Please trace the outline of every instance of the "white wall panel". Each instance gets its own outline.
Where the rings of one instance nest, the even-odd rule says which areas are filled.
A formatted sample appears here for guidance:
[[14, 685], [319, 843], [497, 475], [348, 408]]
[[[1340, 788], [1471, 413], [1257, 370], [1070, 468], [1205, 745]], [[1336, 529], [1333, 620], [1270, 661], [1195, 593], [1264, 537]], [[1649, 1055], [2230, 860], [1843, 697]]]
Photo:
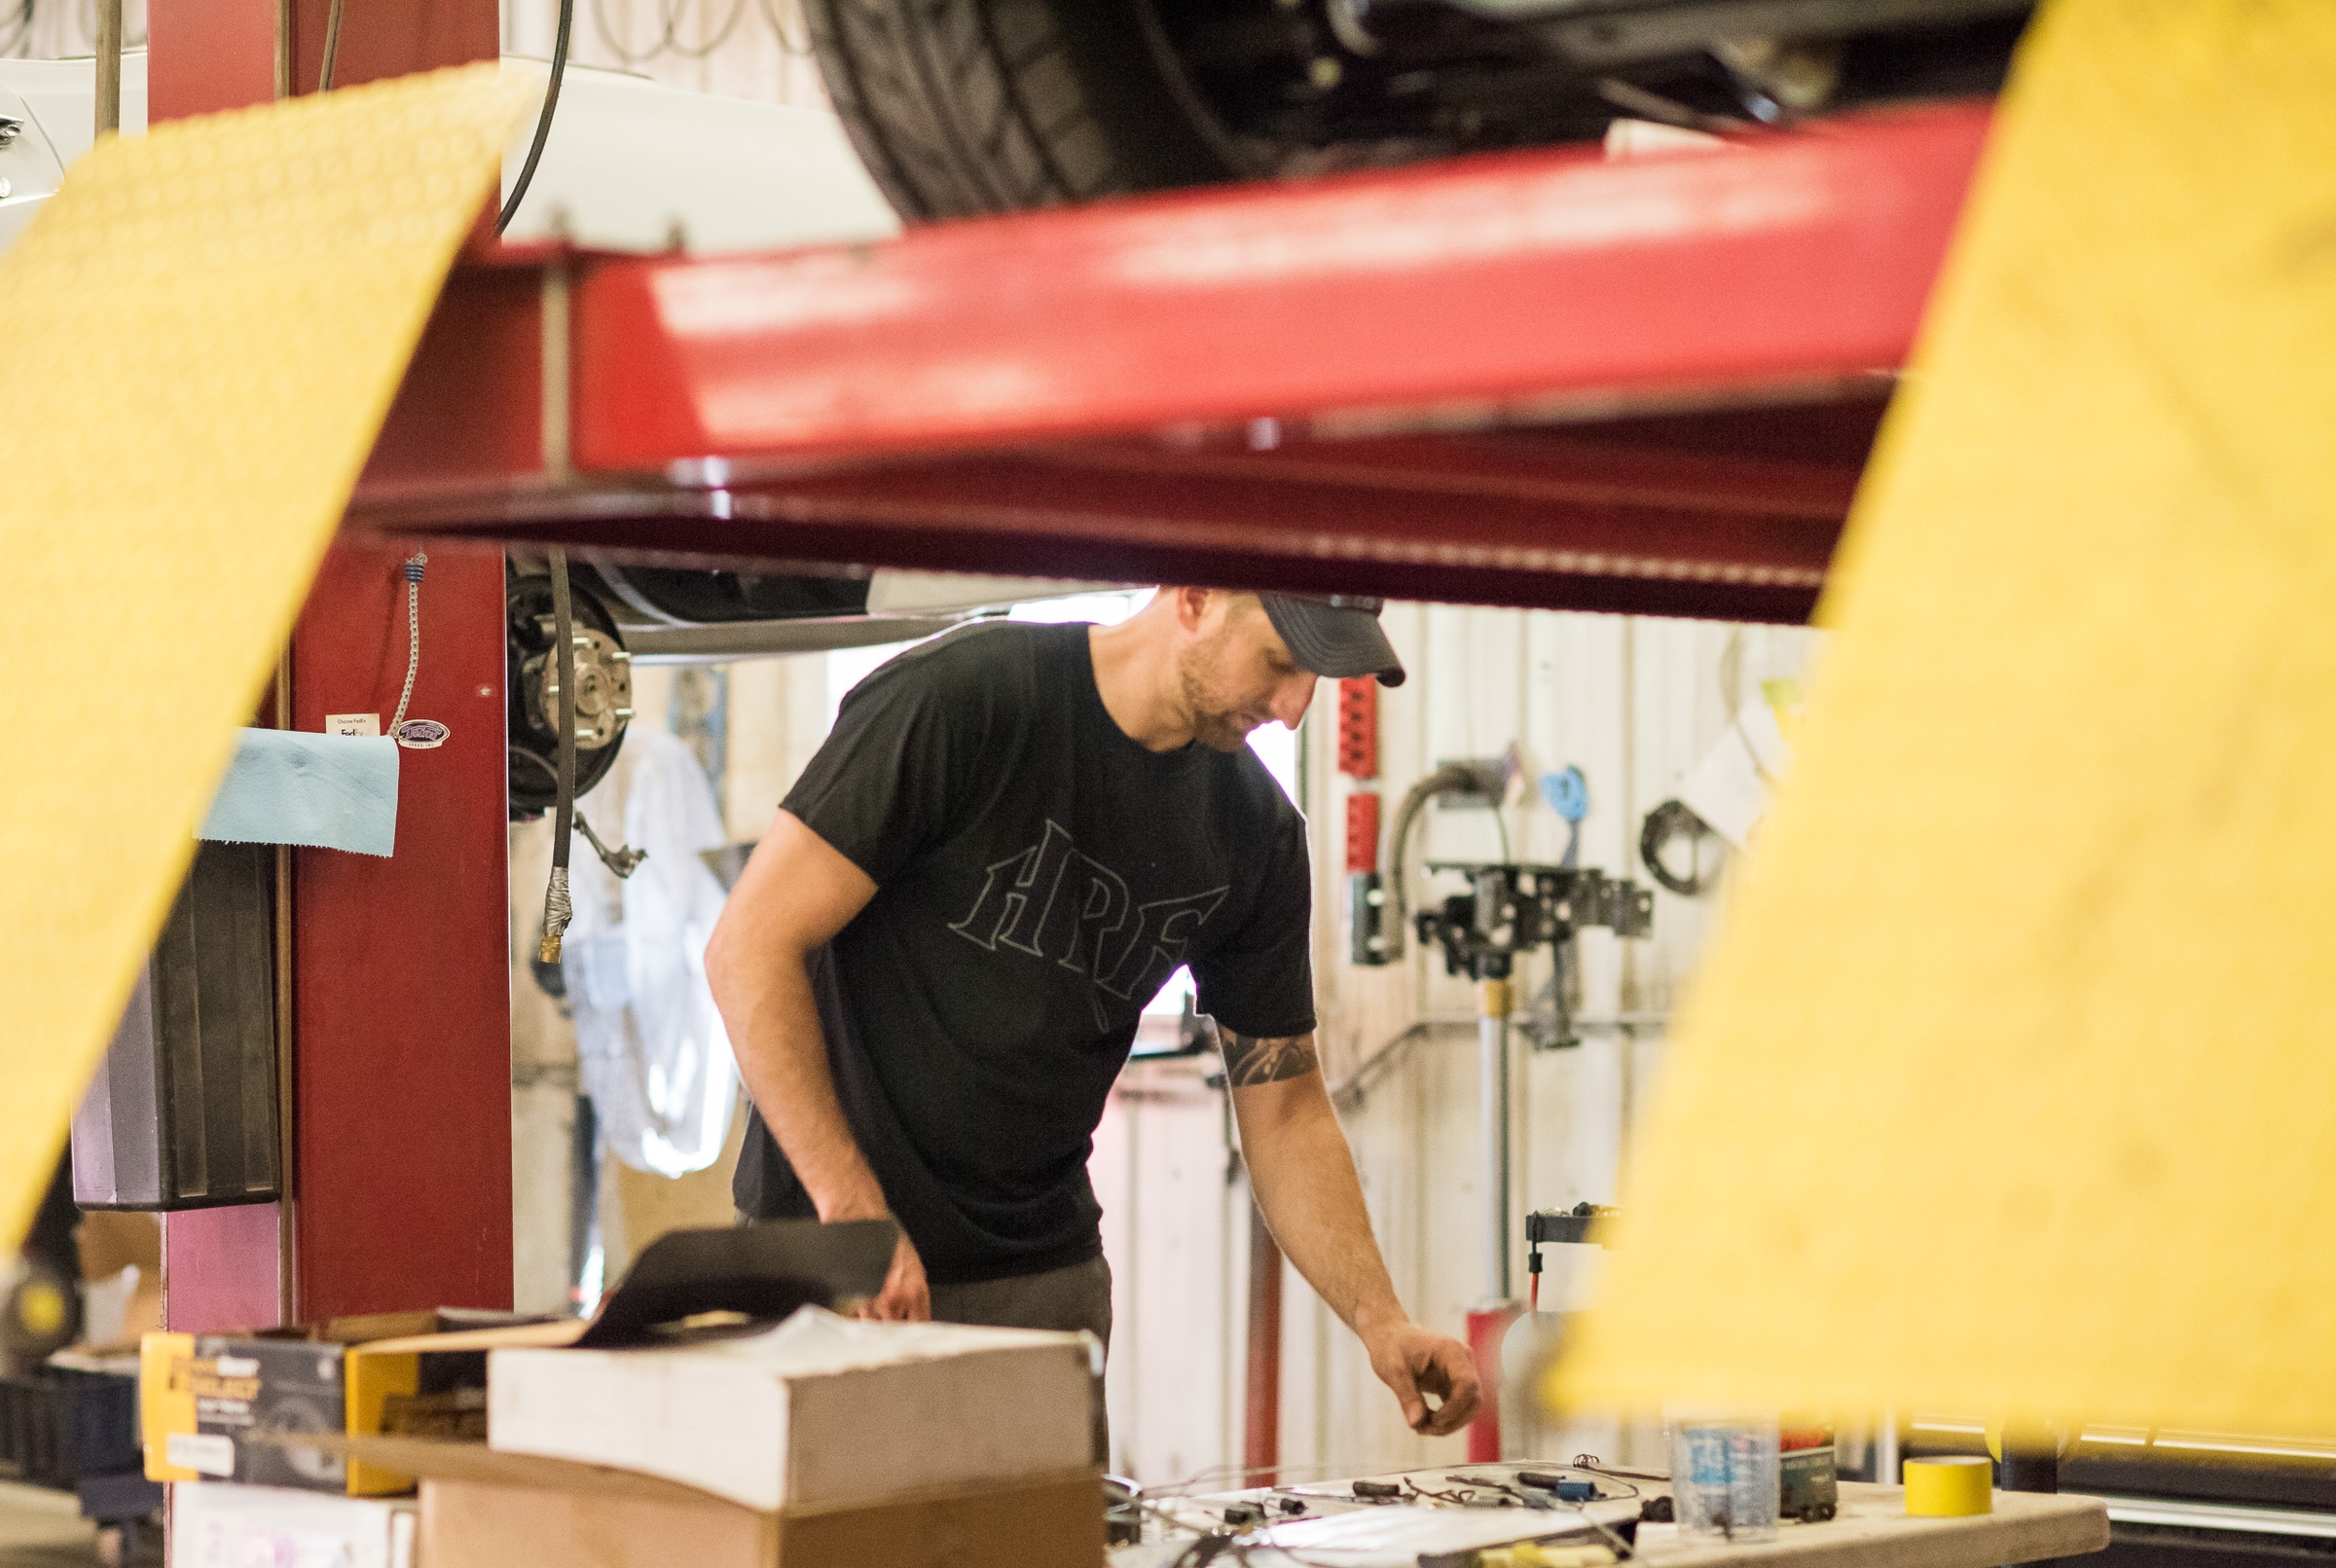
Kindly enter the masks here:
[[[1333, 689], [1326, 682], [1309, 727], [1306, 809], [1314, 826], [1318, 916], [1315, 947], [1326, 1071], [1335, 1084], [1415, 1021], [1440, 1025], [1410, 1044], [1345, 1120], [1371, 1217], [1399, 1292], [1418, 1320], [1456, 1334], [1484, 1289], [1473, 988], [1415, 947], [1391, 969], [1358, 970], [1344, 961], [1343, 799], [1352, 787], [1379, 789], [1388, 829], [1403, 790], [1440, 761], [1522, 748], [1535, 788], [1503, 815], [1515, 858], [1557, 861], [1567, 830], [1537, 790], [1539, 775], [1574, 763], [1589, 783], [1580, 862], [1648, 884], [1637, 858], [1640, 823], [1719, 739], [1736, 701], [1758, 701], [1762, 679], [1801, 674], [1813, 640], [1808, 631], [1596, 615], [1391, 603], [1383, 619], [1412, 677], [1380, 697], [1381, 779], [1362, 784], [1335, 774]], [[1662, 1029], [1707, 938], [1719, 899], [1658, 893], [1654, 938], [1630, 943], [1592, 930], [1579, 943], [1581, 1047], [1545, 1052], [1515, 1044], [1514, 1212], [1615, 1201], [1631, 1118], [1660, 1076]], [[1142, 1218], [1108, 1236], [1139, 1322], [1117, 1344], [1140, 1389], [1118, 1446], [1141, 1478], [1157, 1485], [1209, 1466], [1240, 1462], [1241, 1335], [1209, 1343], [1153, 1302], [1183, 1298], [1161, 1283], [1164, 1259], [1189, 1271], [1213, 1248], [1236, 1331], [1247, 1248], [1245, 1212], [1184, 1185], [1169, 1151], [1138, 1147], [1113, 1176], [1144, 1190]], [[1281, 1454], [1291, 1476], [1456, 1461], [1463, 1441], [1412, 1436], [1353, 1338], [1291, 1272], [1285, 1284]], [[1413, 858], [1495, 859], [1502, 841], [1492, 813], [1428, 809]], [[1611, 1422], [1538, 1433], [1542, 1454], [1626, 1453], [1635, 1437]], [[1180, 1365], [1185, 1401], [1213, 1403], [1180, 1414], [1161, 1409], [1150, 1365], [1163, 1353]], [[1520, 1003], [1536, 997], [1551, 966], [1542, 956], [1520, 969]], [[1223, 1447], [1205, 1455], [1193, 1443], [1215, 1421]], [[1414, 907], [1457, 883], [1414, 884]], [[1517, 1290], [1524, 1290], [1521, 1219], [1514, 1242]], [[1551, 1292], [1564, 1295], [1562, 1265], [1551, 1258]]]
[[[1735, 695], [1755, 701], [1762, 679], [1800, 673], [1813, 636], [1791, 629], [1394, 603], [1384, 621], [1412, 676], [1380, 696], [1381, 779], [1355, 783], [1334, 772], [1334, 690], [1326, 683], [1305, 738], [1304, 806], [1313, 825], [1317, 912], [1314, 945], [1326, 1075], [1341, 1083], [1410, 1025], [1427, 1023], [1345, 1119], [1367, 1203], [1399, 1293], [1419, 1320], [1456, 1334], [1484, 1282], [1473, 989], [1418, 949], [1387, 969], [1357, 969], [1345, 962], [1344, 796], [1355, 786], [1381, 791], [1388, 826], [1403, 789], [1441, 760], [1521, 748], [1533, 778], [1574, 763], [1589, 782], [1581, 862], [1636, 879], [1639, 825], [1722, 734]], [[1131, 1067], [1098, 1133], [1091, 1170], [1103, 1207], [1117, 1318], [1108, 1381], [1115, 1466], [1155, 1486], [1242, 1463], [1249, 1205], [1246, 1182], [1228, 1179], [1223, 1096], [1203, 1081], [1214, 1062]], [[1579, 942], [1581, 1048], [1515, 1052], [1513, 1212], [1614, 1200], [1631, 1115], [1660, 1075], [1662, 1026], [1707, 939], [1719, 900], [1657, 893], [1655, 937], [1627, 944], [1593, 930]], [[1425, 1440], [1408, 1432], [1352, 1334], [1285, 1268], [1281, 1451], [1287, 1475], [1343, 1473], [1457, 1460], [1463, 1440]], [[823, 732], [829, 706], [823, 660], [745, 664], [733, 670], [726, 802], [738, 836], [752, 837]], [[1496, 858], [1502, 841], [1492, 813], [1428, 810], [1415, 857]], [[1555, 861], [1565, 850], [1565, 825], [1533, 789], [1502, 815], [1516, 858]], [[546, 1157], [529, 1166], [530, 1223], [548, 1232], [566, 1208], [551, 1116], [542, 1117]], [[1542, 1434], [1545, 1455], [1625, 1451], [1626, 1435], [1610, 1426]], [[637, 702], [645, 722], [663, 722], [664, 673], [643, 670]], [[1520, 974], [1520, 999], [1536, 997], [1551, 966], [1538, 957]], [[1415, 899], [1458, 887], [1416, 885]]]

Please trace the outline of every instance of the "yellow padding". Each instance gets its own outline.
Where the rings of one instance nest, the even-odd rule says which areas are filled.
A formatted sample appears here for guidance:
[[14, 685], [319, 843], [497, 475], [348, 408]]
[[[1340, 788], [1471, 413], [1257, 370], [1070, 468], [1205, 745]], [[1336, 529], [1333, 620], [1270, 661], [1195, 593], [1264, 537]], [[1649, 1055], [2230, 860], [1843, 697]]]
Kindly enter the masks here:
[[1556, 1383], [1569, 1402], [1644, 1410], [1668, 1398], [1796, 1408], [1937, 1410], [2307, 1435], [2336, 1433], [2336, 7], [2323, 0], [2046, 0], [2023, 49], [1959, 235], [1838, 559], [1796, 762], [1688, 1001], [1621, 1203], [1598, 1312]]
[[73, 165], [59, 193], [0, 260], [0, 947], [8, 976], [0, 1032], [0, 1252], [15, 1247], [54, 1166], [68, 1121], [191, 857], [196, 827], [271, 671], [459, 243], [493, 188], [505, 136], [528, 103], [528, 89], [487, 64], [159, 127], [143, 138], [106, 142]]
[[1988, 1459], [1966, 1456], [1906, 1460], [1903, 1475], [1907, 1514], [1916, 1516], [1948, 1517], [1985, 1514], [1992, 1512], [1991, 1467]]

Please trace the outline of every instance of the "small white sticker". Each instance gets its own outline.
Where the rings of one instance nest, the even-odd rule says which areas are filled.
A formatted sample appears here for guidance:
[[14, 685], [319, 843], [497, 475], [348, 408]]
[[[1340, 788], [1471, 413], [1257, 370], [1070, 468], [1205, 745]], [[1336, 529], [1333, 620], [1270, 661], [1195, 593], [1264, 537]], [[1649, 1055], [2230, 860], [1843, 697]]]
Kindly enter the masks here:
[[324, 728], [327, 734], [348, 737], [378, 737], [381, 733], [379, 712], [330, 714], [326, 716]]
[[165, 1442], [165, 1460], [172, 1466], [196, 1471], [200, 1474], [222, 1477], [232, 1477], [235, 1468], [235, 1445], [233, 1440], [223, 1435], [173, 1433], [167, 1436]]

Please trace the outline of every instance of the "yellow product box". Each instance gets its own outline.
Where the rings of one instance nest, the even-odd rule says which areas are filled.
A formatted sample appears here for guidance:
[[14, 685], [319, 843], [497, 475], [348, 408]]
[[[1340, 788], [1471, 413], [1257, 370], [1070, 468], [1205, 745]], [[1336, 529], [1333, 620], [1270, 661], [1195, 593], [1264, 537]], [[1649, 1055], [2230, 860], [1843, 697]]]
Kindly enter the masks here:
[[148, 1333], [141, 1342], [140, 1413], [146, 1476], [158, 1481], [209, 1479], [370, 1496], [409, 1491], [414, 1477], [330, 1453], [285, 1446], [274, 1439], [283, 1434], [402, 1435], [481, 1440], [486, 1434], [485, 1349], [459, 1347], [465, 1330], [513, 1322], [511, 1315], [441, 1310], [340, 1319], [306, 1328], [235, 1334]]

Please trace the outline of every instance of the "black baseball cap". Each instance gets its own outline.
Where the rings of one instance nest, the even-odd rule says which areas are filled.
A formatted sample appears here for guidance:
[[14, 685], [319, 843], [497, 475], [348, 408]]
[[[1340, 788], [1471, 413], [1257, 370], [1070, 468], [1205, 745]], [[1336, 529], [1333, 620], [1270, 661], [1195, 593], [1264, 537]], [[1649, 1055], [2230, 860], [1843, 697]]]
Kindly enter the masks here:
[[1384, 601], [1375, 597], [1341, 595], [1313, 596], [1262, 593], [1259, 600], [1300, 669], [1335, 679], [1373, 675], [1385, 686], [1401, 685], [1406, 675], [1378, 619]]

